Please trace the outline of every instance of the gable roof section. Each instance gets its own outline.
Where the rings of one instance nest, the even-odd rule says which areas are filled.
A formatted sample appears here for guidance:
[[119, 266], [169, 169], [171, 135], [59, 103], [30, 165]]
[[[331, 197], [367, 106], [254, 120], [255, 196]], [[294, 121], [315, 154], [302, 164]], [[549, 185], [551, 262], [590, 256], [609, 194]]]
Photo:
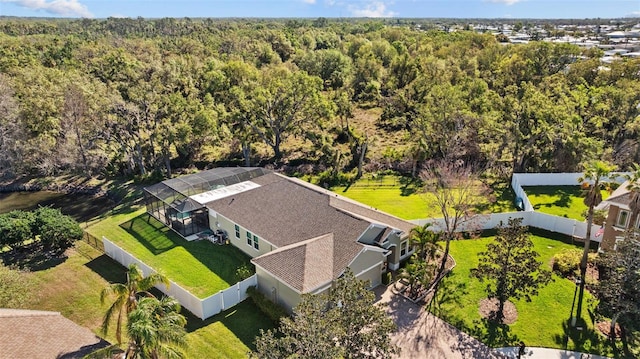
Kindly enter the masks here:
[[335, 248], [335, 243], [333, 234], [325, 234], [325, 235], [294, 244], [268, 253], [252, 260], [255, 265], [260, 267], [301, 293], [308, 293], [321, 286], [332, 281], [336, 270], [341, 268], [333, 262], [339, 257], [334, 256]]
[[597, 210], [606, 209], [610, 206], [608, 205], [614, 204], [619, 207], [628, 210], [632, 198], [632, 194], [627, 188], [629, 181], [624, 181], [615, 191], [611, 193], [610, 197], [600, 203], [596, 208]]

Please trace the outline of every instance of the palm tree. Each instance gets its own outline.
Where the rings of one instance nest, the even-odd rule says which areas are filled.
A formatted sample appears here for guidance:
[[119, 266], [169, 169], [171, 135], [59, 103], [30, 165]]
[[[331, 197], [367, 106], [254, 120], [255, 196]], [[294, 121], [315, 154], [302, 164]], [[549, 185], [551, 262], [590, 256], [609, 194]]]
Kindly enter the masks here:
[[608, 186], [611, 176], [611, 172], [615, 170], [615, 166], [602, 161], [592, 161], [584, 165], [584, 171], [583, 176], [578, 179], [579, 182], [588, 187], [584, 201], [588, 208], [586, 235], [585, 237], [583, 255], [580, 264], [580, 270], [581, 274], [580, 281], [580, 287], [576, 313], [576, 322], [581, 318], [582, 302], [583, 300], [588, 254], [590, 246], [591, 230], [593, 219], [594, 209], [602, 200], [601, 190], [603, 186]]
[[627, 229], [631, 231], [633, 230], [639, 214], [640, 212], [640, 165], [636, 164], [633, 164], [633, 168], [630, 170], [631, 174], [625, 174], [624, 177], [628, 182], [626, 188], [631, 194], [631, 200], [629, 204], [629, 207], [631, 211], [631, 217]]
[[441, 239], [439, 234], [430, 230], [431, 223], [426, 223], [425, 225], [412, 228], [410, 234], [410, 244], [416, 248], [416, 252], [419, 258], [426, 261], [433, 259], [437, 250], [441, 248], [437, 242]]
[[136, 307], [138, 303], [138, 297], [142, 296], [153, 297], [148, 291], [157, 284], [161, 283], [168, 287], [169, 282], [166, 277], [158, 273], [154, 273], [146, 277], [135, 263], [128, 266], [127, 277], [127, 283], [114, 283], [103, 289], [100, 294], [100, 300], [103, 305], [107, 297], [115, 296], [115, 299], [105, 314], [101, 328], [105, 336], [114, 315], [117, 314], [116, 337], [119, 345], [122, 343], [121, 334], [123, 314], [128, 316]]
[[185, 332], [186, 318], [180, 314], [180, 305], [174, 298], [164, 297], [159, 300], [154, 297], [145, 297], [140, 299], [137, 306], [128, 316], [127, 331], [129, 338], [129, 344], [125, 354], [125, 358], [147, 358], [156, 359], [160, 357], [165, 358], [182, 358], [184, 353], [180, 350], [186, 346]]

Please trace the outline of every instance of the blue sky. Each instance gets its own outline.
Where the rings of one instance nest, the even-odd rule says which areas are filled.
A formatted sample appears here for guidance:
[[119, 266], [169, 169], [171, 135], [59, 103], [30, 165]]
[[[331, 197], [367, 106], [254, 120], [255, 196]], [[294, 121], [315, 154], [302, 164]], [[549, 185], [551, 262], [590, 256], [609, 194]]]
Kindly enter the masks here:
[[437, 17], [460, 18], [589, 18], [640, 17], [640, 0], [0, 0], [0, 16], [58, 17], [77, 17], [98, 18], [115, 17], [148, 18], [171, 17], [301, 17], [311, 18], [324, 17], [397, 17], [422, 18]]

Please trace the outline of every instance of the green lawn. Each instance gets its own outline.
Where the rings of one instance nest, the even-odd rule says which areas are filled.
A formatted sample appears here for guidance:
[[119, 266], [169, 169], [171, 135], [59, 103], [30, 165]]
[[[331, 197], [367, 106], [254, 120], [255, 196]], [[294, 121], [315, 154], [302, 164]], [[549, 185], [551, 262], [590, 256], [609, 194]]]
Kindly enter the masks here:
[[[34, 282], [38, 289], [31, 304], [30, 308], [41, 310], [59, 311], [66, 317], [100, 335], [99, 330], [103, 315], [108, 304], [100, 305], [99, 292], [111, 282], [125, 282], [125, 268], [86, 244], [78, 241], [75, 249], [67, 251], [68, 257], [64, 262], [46, 269], [24, 274]], [[187, 339], [186, 358], [247, 358], [246, 353], [254, 348], [253, 342], [260, 329], [270, 329], [274, 327], [274, 323], [254, 306], [251, 300], [246, 300], [240, 304], [205, 321], [199, 319], [186, 312], [187, 320]], [[114, 332], [112, 328], [105, 339], [113, 343], [115, 342]]]
[[236, 269], [243, 265], [250, 265], [250, 258], [238, 249], [230, 245], [219, 246], [206, 241], [186, 241], [155, 219], [146, 215], [144, 209], [132, 210], [128, 209], [108, 217], [86, 229], [92, 234], [99, 238], [104, 236], [148, 265], [164, 274], [170, 279], [200, 298], [205, 298], [222, 290], [237, 282]]
[[[336, 193], [404, 219], [416, 219], [438, 217], [443, 217], [436, 204], [433, 195], [423, 190], [420, 185], [403, 177], [392, 175], [378, 176], [374, 179], [367, 175], [349, 186], [341, 186], [330, 188]], [[514, 197], [510, 188], [507, 184], [497, 184], [492, 188], [495, 199], [495, 203], [489, 203], [484, 197], [479, 199], [478, 211], [484, 213], [514, 211], [513, 202]]]
[[[492, 347], [512, 346], [522, 340], [529, 346], [560, 348], [602, 354], [611, 354], [605, 339], [593, 330], [593, 323], [589, 313], [591, 295], [587, 292], [583, 308], [583, 317], [586, 317], [587, 327], [581, 336], [567, 328], [567, 322], [569, 318], [576, 286], [572, 281], [553, 275], [554, 281], [541, 289], [539, 295], [533, 298], [532, 303], [521, 300], [514, 303], [518, 311], [518, 320], [512, 325], [497, 325], [482, 319], [479, 313], [479, 302], [486, 297], [485, 286], [477, 279], [470, 276], [470, 272], [478, 263], [477, 254], [486, 248], [487, 243], [494, 237], [484, 237], [486, 238], [456, 241], [451, 243], [451, 254], [456, 260], [457, 264], [450, 276], [446, 278], [442, 293], [442, 297], [438, 299], [439, 306], [435, 306], [433, 310], [436, 314]], [[540, 255], [539, 260], [546, 264], [549, 269], [552, 255], [565, 248], [577, 247], [558, 240], [532, 235], [535, 249]], [[567, 340], [567, 333], [571, 334]]]
[[[535, 210], [545, 213], [578, 220], [582, 221], [585, 217], [583, 215], [587, 208], [583, 201], [583, 190], [578, 186], [529, 186], [523, 188]], [[602, 190], [603, 200], [609, 196], [609, 191]]]

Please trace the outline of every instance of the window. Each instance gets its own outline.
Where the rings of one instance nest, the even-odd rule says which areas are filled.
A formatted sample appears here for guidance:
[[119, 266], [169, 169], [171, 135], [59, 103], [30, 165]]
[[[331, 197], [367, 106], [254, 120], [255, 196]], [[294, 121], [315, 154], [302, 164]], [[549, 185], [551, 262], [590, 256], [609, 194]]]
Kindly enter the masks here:
[[253, 242], [252, 241], [252, 234], [248, 231], [246, 232], [247, 244], [250, 246], [252, 246]]
[[400, 247], [400, 256], [402, 257], [406, 255], [407, 253], [407, 241], [402, 241]]
[[253, 235], [253, 245], [256, 250], [260, 250], [259, 249], [258, 237], [255, 235]]
[[240, 239], [240, 227], [237, 225], [235, 225], [235, 237], [238, 239]]
[[618, 214], [618, 216], [616, 222], [616, 226], [621, 227], [626, 227], [627, 225], [629, 214], [629, 212], [624, 210], [621, 210]]

